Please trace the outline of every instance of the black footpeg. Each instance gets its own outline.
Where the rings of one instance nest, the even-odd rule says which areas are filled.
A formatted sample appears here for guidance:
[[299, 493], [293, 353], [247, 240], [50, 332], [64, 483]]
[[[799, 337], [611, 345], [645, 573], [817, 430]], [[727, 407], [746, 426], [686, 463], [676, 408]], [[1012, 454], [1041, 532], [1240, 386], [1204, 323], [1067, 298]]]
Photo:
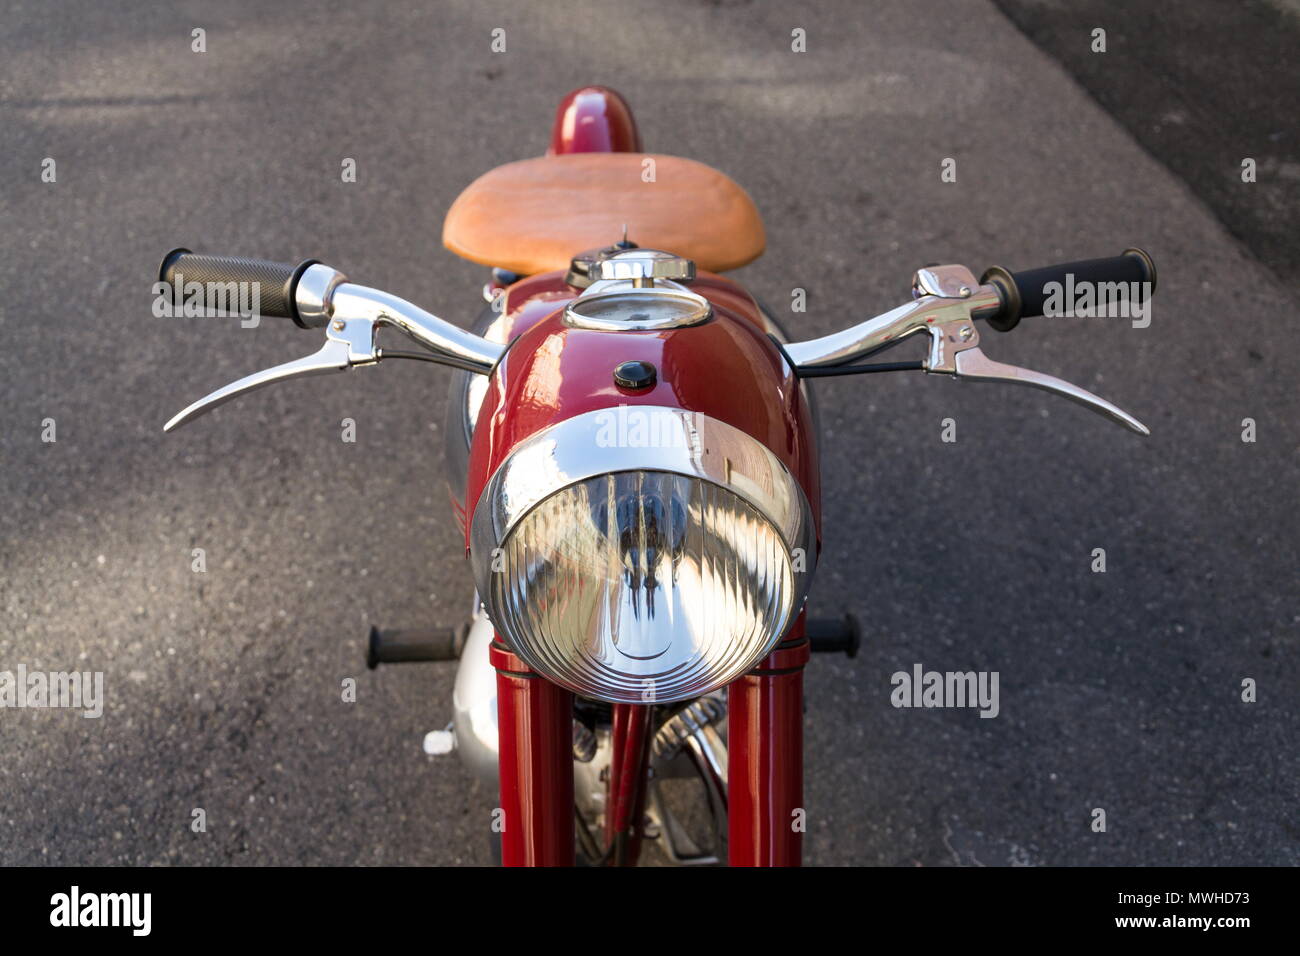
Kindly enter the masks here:
[[454, 661], [459, 659], [468, 631], [468, 625], [463, 625], [459, 628], [446, 628], [415, 630], [407, 629], [383, 630], [373, 626], [370, 631], [366, 661], [369, 668], [374, 670], [380, 663], [392, 663]]
[[805, 633], [813, 653], [843, 653], [850, 658], [856, 657], [860, 644], [860, 629], [856, 616], [846, 613], [842, 619], [807, 619], [805, 627]]

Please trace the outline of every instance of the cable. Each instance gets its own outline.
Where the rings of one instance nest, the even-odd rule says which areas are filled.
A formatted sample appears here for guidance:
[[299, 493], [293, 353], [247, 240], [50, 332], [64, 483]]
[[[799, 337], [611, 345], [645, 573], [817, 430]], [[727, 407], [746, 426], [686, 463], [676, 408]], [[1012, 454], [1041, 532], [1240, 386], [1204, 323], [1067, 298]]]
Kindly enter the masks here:
[[925, 370], [923, 361], [911, 361], [909, 362], [881, 363], [862, 365], [846, 365], [821, 368], [800, 368], [797, 373], [800, 378], [828, 377], [881, 372]]

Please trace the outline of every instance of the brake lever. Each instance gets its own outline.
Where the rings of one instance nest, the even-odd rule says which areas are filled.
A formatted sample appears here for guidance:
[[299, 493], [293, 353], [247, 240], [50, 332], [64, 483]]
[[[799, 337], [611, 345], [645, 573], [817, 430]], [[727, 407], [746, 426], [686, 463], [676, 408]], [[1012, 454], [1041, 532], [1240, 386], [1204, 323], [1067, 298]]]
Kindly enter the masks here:
[[1058, 394], [1143, 435], [1150, 435], [1149, 429], [1135, 418], [1113, 404], [1082, 388], [1050, 375], [998, 362], [988, 358], [979, 346], [979, 333], [973, 320], [966, 318], [932, 324], [927, 327], [931, 335], [931, 348], [923, 367], [930, 373], [948, 374], [960, 379], [1026, 385]]
[[215, 391], [185, 408], [164, 425], [164, 431], [168, 432], [243, 394], [293, 378], [343, 371], [355, 365], [371, 365], [379, 361], [381, 355], [375, 344], [375, 321], [365, 318], [349, 320], [333, 319], [326, 326], [326, 340], [321, 349], [314, 354], [248, 375]]

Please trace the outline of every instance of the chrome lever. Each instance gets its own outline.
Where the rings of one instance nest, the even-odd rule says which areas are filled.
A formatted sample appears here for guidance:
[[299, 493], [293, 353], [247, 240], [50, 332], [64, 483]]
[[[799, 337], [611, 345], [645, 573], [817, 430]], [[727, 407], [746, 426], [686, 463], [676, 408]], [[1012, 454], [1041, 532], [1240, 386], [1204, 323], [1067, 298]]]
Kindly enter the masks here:
[[311, 355], [254, 373], [215, 391], [185, 408], [164, 425], [164, 431], [168, 432], [243, 394], [292, 378], [342, 371], [354, 365], [375, 364], [380, 357], [375, 345], [375, 322], [369, 319], [342, 320], [337, 318], [326, 325], [326, 341], [319, 351]]
[[1113, 404], [1082, 388], [1050, 375], [994, 361], [986, 356], [979, 346], [979, 334], [974, 322], [968, 318], [930, 325], [931, 347], [925, 366], [926, 372], [948, 374], [960, 379], [1026, 385], [1058, 394], [1133, 430], [1141, 435], [1150, 435], [1149, 429], [1135, 418]]
[[506, 347], [459, 328], [403, 300], [382, 291], [348, 283], [345, 276], [330, 267], [318, 263], [309, 267], [299, 280], [295, 298], [297, 316], [307, 328], [326, 328], [326, 342], [316, 354], [252, 374], [216, 391], [187, 407], [163, 427], [167, 432], [240, 395], [291, 378], [343, 370], [352, 366], [374, 364], [385, 357], [426, 358], [423, 354], [381, 351], [376, 344], [376, 329], [381, 326], [393, 326], [424, 347], [428, 361], [485, 375], [491, 373]]

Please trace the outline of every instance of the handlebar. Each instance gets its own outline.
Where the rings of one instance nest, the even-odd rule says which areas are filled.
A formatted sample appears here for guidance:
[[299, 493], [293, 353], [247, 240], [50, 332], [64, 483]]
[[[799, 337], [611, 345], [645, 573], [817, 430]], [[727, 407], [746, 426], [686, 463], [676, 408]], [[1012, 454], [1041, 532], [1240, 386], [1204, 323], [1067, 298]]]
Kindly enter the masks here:
[[1014, 274], [996, 267], [985, 273], [985, 281], [979, 283], [966, 266], [948, 265], [918, 269], [912, 282], [913, 301], [841, 331], [816, 339], [786, 344], [782, 349], [797, 376], [805, 377], [887, 370], [915, 366], [911, 363], [895, 363], [891, 366], [852, 365], [856, 360], [887, 348], [916, 333], [929, 335], [929, 354], [920, 367], [928, 373], [947, 374], [959, 379], [1027, 385], [1050, 391], [1079, 403], [1139, 433], [1150, 434], [1146, 426], [1118, 407], [1083, 389], [1049, 375], [993, 361], [982, 352], [976, 320], [985, 320], [998, 329], [1008, 331], [1025, 315], [1041, 315], [1048, 295], [1045, 286], [1057, 280], [1065, 286], [1073, 275], [1080, 282], [1107, 283], [1140, 282], [1135, 294], [1145, 300], [1155, 285], [1155, 267], [1148, 254], [1132, 248], [1119, 257], [1064, 264]]
[[[1149, 432], [1138, 420], [1090, 392], [1045, 374], [992, 361], [982, 352], [975, 320], [985, 320], [1002, 331], [1013, 328], [1022, 316], [1042, 314], [1048, 296], [1045, 286], [1055, 282], [1138, 283], [1136, 294], [1144, 299], [1155, 286], [1155, 266], [1142, 250], [1130, 249], [1117, 257], [1069, 263], [1016, 273], [993, 266], [979, 282], [966, 266], [948, 265], [919, 269], [912, 280], [913, 301], [851, 327], [821, 338], [785, 344], [782, 350], [797, 376], [883, 371], [885, 366], [849, 366], [855, 360], [888, 347], [914, 334], [926, 333], [931, 343], [925, 362], [895, 363], [888, 370], [917, 369], [975, 381], [996, 381], [1033, 386], [1068, 397], [1142, 434]], [[375, 339], [381, 326], [395, 327], [426, 348], [427, 356], [392, 352], [390, 357], [418, 357], [478, 374], [490, 374], [506, 348], [447, 322], [389, 293], [351, 283], [341, 272], [310, 259], [295, 266], [255, 259], [199, 254], [179, 248], [166, 255], [159, 271], [162, 283], [252, 283], [258, 288], [260, 314], [290, 318], [302, 328], [325, 328], [326, 341], [316, 354], [244, 377], [192, 404], [165, 425], [167, 431], [238, 395], [289, 378], [373, 364], [385, 358]], [[640, 290], [653, 295], [653, 285]]]
[[489, 374], [504, 351], [504, 347], [458, 327], [399, 298], [382, 291], [350, 283], [340, 271], [310, 259], [295, 266], [263, 260], [193, 253], [181, 248], [166, 255], [160, 268], [160, 281], [171, 285], [249, 283], [258, 291], [258, 314], [290, 318], [301, 328], [325, 329], [325, 342], [315, 354], [246, 376], [196, 401], [172, 418], [163, 428], [167, 432], [240, 395], [287, 379], [374, 364], [386, 357], [376, 340], [377, 329], [384, 326], [398, 329], [423, 346], [427, 354], [389, 351], [389, 357], [416, 357], [481, 374]]
[[1097, 286], [1113, 284], [1135, 284], [1142, 302], [1155, 291], [1156, 271], [1152, 258], [1143, 250], [1131, 247], [1116, 257], [1092, 259], [1054, 265], [1013, 273], [1000, 266], [989, 267], [981, 278], [981, 283], [992, 285], [997, 291], [1002, 304], [1000, 311], [988, 317], [989, 325], [1000, 331], [1009, 331], [1024, 317], [1043, 316], [1048, 286], [1056, 283], [1064, 287], [1071, 276], [1076, 284], [1089, 283]]
[[193, 282], [206, 286], [210, 283], [222, 285], [233, 283], [250, 285], [256, 290], [259, 314], [268, 317], [290, 318], [301, 328], [308, 328], [300, 316], [295, 299], [298, 284], [303, 275], [318, 260], [308, 259], [293, 265], [251, 258], [194, 253], [186, 248], [176, 248], [163, 258], [159, 271], [159, 280], [170, 285]]

